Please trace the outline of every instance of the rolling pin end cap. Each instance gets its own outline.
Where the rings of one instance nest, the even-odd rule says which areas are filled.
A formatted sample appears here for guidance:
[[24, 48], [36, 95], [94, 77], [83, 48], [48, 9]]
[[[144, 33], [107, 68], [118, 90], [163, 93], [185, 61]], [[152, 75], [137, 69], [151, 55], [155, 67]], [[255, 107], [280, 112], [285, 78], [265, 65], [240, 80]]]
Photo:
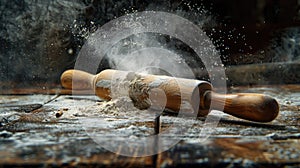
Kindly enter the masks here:
[[278, 116], [279, 112], [279, 106], [278, 102], [274, 99], [270, 97], [266, 97], [264, 103], [264, 107], [265, 105], [266, 110], [268, 113], [268, 115], [265, 115], [263, 123], [264, 122], [269, 122], [273, 120]]

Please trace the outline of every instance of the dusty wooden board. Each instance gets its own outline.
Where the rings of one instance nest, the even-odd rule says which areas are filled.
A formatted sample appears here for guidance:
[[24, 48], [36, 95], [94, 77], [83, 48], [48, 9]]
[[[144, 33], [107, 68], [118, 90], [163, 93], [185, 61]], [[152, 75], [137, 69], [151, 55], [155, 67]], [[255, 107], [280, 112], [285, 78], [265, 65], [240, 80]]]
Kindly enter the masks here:
[[[276, 166], [282, 167], [288, 165], [294, 167], [300, 166], [300, 97], [299, 87], [293, 86], [270, 88], [266, 87], [252, 88], [247, 87], [239, 88], [231, 88], [230, 92], [261, 92], [275, 97], [281, 105], [281, 113], [274, 122], [262, 124], [245, 121], [224, 114], [216, 128], [212, 128], [211, 136], [205, 141], [201, 142], [200, 133], [206, 118], [190, 119], [181, 119], [173, 115], [162, 115], [161, 120], [163, 129], [167, 128], [172, 124], [184, 125], [192, 123], [186, 134], [168, 134], [168, 138], [176, 137], [182, 140], [178, 144], [157, 156], [139, 157], [140, 158], [122, 156], [109, 151], [94, 141], [82, 125], [82, 119], [91, 119], [89, 115], [82, 115], [81, 110], [88, 107], [97, 105], [100, 100], [93, 96], [53, 95], [21, 95], [15, 96], [1, 95], [1, 105], [6, 107], [0, 109], [1, 118], [0, 135], [0, 165], [4, 166], [15, 165], [34, 165], [39, 167], [46, 166], [52, 167], [62, 165], [97, 166], [160, 167], [205, 166], [232, 167], [240, 166], [247, 167], [254, 167], [261, 166], [265, 167]], [[153, 119], [134, 120], [117, 116], [101, 116], [106, 121], [110, 121], [111, 129], [100, 135], [110, 135], [102, 138], [114, 140], [124, 140], [120, 136], [120, 131], [125, 131], [124, 137], [141, 136], [147, 136], [153, 134]], [[42, 104], [40, 108], [29, 109], [30, 104]], [[56, 116], [59, 111], [64, 112], [60, 117]], [[123, 148], [127, 147], [119, 144], [114, 144]]]
[[[31, 165], [40, 167], [47, 166], [51, 166], [76, 165], [83, 166], [87, 165], [91, 166], [95, 165], [102, 166], [125, 166], [142, 167], [152, 165], [152, 157], [145, 157], [140, 159], [121, 156], [108, 151], [103, 148], [93, 141], [87, 134], [76, 117], [76, 113], [75, 111], [77, 107], [75, 103], [79, 103], [86, 106], [97, 101], [93, 97], [89, 96], [61, 96], [44, 105], [39, 109], [33, 109], [30, 113], [21, 111], [14, 111], [15, 107], [11, 107], [11, 116], [7, 115], [3, 116], [0, 137], [1, 144], [0, 151], [1, 158], [0, 165], [4, 166]], [[60, 110], [65, 110], [65, 114], [61, 118], [57, 118], [56, 113]], [[20, 99], [24, 99], [29, 96], [16, 96]], [[68, 115], [67, 111], [73, 114]], [[7, 98], [10, 96], [3, 96]]]
[[300, 62], [280, 62], [276, 63], [268, 63], [256, 64], [242, 65], [226, 67], [226, 68], [225, 72], [228, 79], [227, 83], [230, 85], [255, 85], [286, 84], [299, 84], [300, 82], [300, 76], [298, 72], [300, 71]]

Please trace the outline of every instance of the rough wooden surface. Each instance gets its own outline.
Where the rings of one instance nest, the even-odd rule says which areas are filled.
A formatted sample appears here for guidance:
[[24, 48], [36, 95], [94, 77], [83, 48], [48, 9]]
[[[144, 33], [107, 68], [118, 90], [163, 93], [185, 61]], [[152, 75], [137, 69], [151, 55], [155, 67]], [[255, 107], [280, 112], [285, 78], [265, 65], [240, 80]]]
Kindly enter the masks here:
[[[154, 156], [138, 157], [128, 157], [119, 155], [109, 151], [92, 140], [80, 121], [84, 119], [89, 119], [89, 114], [82, 115], [82, 110], [98, 104], [100, 100], [94, 96], [82, 95], [49, 95], [43, 94], [21, 95], [0, 95], [0, 166], [43, 167], [69, 166], [86, 167], [168, 167], [185, 167], [189, 166], [222, 167], [282, 167], [286, 166], [295, 167], [300, 167], [300, 89], [298, 85], [287, 85], [289, 86], [249, 87], [230, 88], [230, 92], [253, 92], [264, 93], [275, 97], [279, 102], [281, 106], [280, 116], [272, 122], [263, 124], [245, 121], [223, 114], [221, 119], [216, 128], [211, 129], [211, 134], [205, 142], [200, 142], [200, 134], [205, 118], [201, 118], [186, 120], [181, 119], [176, 116], [168, 114], [161, 116], [162, 130], [173, 124], [192, 124], [185, 134], [181, 135], [176, 134], [181, 140], [178, 144], [166, 151]], [[110, 132], [117, 133], [121, 130], [126, 130], [124, 136], [136, 137], [153, 133], [154, 120], [145, 118], [140, 121], [110, 116], [105, 119], [111, 122]], [[121, 137], [115, 136], [105, 138], [114, 140]], [[213, 114], [218, 116], [220, 113]]]
[[[264, 85], [275, 85], [300, 84], [300, 77], [299, 73], [300, 67], [300, 62], [280, 62], [276, 63], [266, 63], [246, 65], [227, 66], [225, 69], [225, 74], [227, 78], [227, 86], [233, 86]], [[34, 81], [31, 84], [31, 88], [25, 85], [25, 89], [22, 82], [0, 82], [0, 94], [4, 94], [9, 95], [13, 94], [17, 95], [24, 94], [72, 94], [71, 90], [62, 89], [59, 83], [56, 84], [44, 82], [41, 83]], [[208, 80], [207, 71], [199, 71], [195, 70], [196, 73], [195, 76], [202, 77], [201, 80]], [[78, 94], [90, 94], [89, 92], [85, 91], [77, 91]]]
[[300, 68], [300, 62], [279, 62], [277, 63], [267, 63], [261, 64], [243, 65], [227, 67], [226, 70], [226, 74], [228, 79], [228, 84], [231, 85], [259, 85], [282, 84], [299, 84], [300, 82], [300, 76], [298, 72], [299, 72]]

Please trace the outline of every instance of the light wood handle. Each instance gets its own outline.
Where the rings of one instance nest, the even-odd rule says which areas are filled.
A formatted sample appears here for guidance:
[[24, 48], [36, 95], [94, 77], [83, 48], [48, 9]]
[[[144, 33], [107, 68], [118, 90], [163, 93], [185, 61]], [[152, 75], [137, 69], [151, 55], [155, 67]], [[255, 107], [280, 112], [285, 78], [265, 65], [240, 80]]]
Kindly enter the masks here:
[[[276, 100], [268, 96], [261, 94], [246, 93], [232, 94], [218, 94], [211, 91], [212, 87], [208, 82], [204, 81], [163, 76], [145, 74], [138, 77], [136, 73], [130, 73], [125, 71], [111, 70], [105, 70], [96, 75], [94, 75], [78, 70], [68, 70], [62, 74], [61, 79], [62, 86], [69, 89], [86, 90], [86, 89], [93, 90], [96, 95], [102, 99], [109, 100], [112, 98], [112, 91], [115, 87], [112, 81], [116, 78], [120, 77], [127, 82], [132, 84], [121, 86], [126, 88], [126, 93], [132, 100], [136, 107], [141, 109], [145, 109], [149, 107], [148, 105], [149, 93], [152, 89], [158, 89], [163, 91], [166, 97], [165, 108], [177, 112], [182, 109], [182, 100], [190, 103], [194, 109], [198, 109], [198, 116], [206, 116], [210, 109], [219, 110], [236, 117], [252, 121], [261, 122], [269, 122], [277, 117], [279, 110], [279, 106]], [[157, 97], [159, 103], [161, 97]]]
[[277, 102], [274, 98], [267, 96], [263, 94], [249, 93], [227, 94], [226, 95], [222, 94], [218, 94], [213, 92], [209, 92], [205, 95], [206, 105], [211, 104], [213, 109], [220, 110], [226, 113], [234, 116], [240, 118], [252, 121], [261, 122], [269, 122], [275, 119], [279, 112], [279, 106]]
[[82, 90], [93, 90], [94, 88], [94, 80], [96, 75], [93, 75], [89, 73], [83, 71], [77, 70], [66, 70], [61, 76], [61, 83], [63, 87], [67, 89]]

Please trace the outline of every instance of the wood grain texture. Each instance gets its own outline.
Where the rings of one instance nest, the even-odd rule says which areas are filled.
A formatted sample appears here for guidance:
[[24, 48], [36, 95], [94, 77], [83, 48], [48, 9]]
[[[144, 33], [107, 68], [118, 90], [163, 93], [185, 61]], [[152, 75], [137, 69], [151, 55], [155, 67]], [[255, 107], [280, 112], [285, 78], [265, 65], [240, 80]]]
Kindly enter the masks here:
[[[1, 113], [0, 138], [1, 143], [0, 154], [0, 167], [156, 167], [278, 167], [299, 167], [300, 135], [299, 137], [300, 123], [299, 109], [293, 107], [299, 107], [299, 87], [286, 86], [274, 87], [270, 93], [270, 87], [248, 88], [231, 88], [230, 92], [248, 92], [259, 91], [273, 95], [285, 109], [281, 109], [280, 115], [271, 123], [256, 123], [234, 118], [228, 115], [223, 116], [219, 123], [205, 143], [199, 140], [199, 133], [203, 128], [205, 118], [200, 117], [195, 120], [183, 119], [165, 112], [161, 117], [162, 132], [172, 126], [180, 126], [191, 122], [195, 123], [186, 134], [170, 134], [170, 139], [180, 137], [182, 141], [163, 153], [153, 161], [152, 157], [123, 157], [112, 152], [106, 150], [92, 140], [87, 134], [80, 121], [84, 117], [93, 117], [88, 113], [84, 116], [78, 114], [78, 106], [87, 106], [91, 104], [97, 107], [98, 102], [95, 96], [77, 95], [61, 95], [34, 112], [26, 113], [16, 111], [17, 107], [35, 102], [42, 103], [49, 99], [49, 95], [1, 95], [2, 106], [9, 104], [14, 106], [0, 108]], [[110, 120], [110, 127], [96, 127], [97, 131], [107, 130], [108, 135], [102, 138], [111, 138], [112, 142], [118, 138], [119, 134], [113, 134], [125, 130], [129, 131], [136, 130], [132, 136], [141, 136], [145, 129], [153, 130], [153, 121], [134, 121], [130, 118], [121, 118], [117, 116], [103, 116], [105, 120]], [[68, 108], [60, 118], [56, 118], [56, 111]], [[7, 117], [16, 114], [24, 116], [21, 120], [16, 117]], [[43, 91], [36, 91], [36, 93], [42, 93]], [[111, 145], [118, 145], [116, 142]]]
[[234, 116], [240, 118], [252, 121], [261, 122], [269, 122], [275, 119], [279, 112], [279, 105], [277, 101], [273, 98], [264, 94], [248, 93], [226, 94], [228, 95], [213, 93], [215, 92], [211, 92], [206, 95], [206, 100], [211, 103], [212, 109], [220, 110], [226, 113]]

